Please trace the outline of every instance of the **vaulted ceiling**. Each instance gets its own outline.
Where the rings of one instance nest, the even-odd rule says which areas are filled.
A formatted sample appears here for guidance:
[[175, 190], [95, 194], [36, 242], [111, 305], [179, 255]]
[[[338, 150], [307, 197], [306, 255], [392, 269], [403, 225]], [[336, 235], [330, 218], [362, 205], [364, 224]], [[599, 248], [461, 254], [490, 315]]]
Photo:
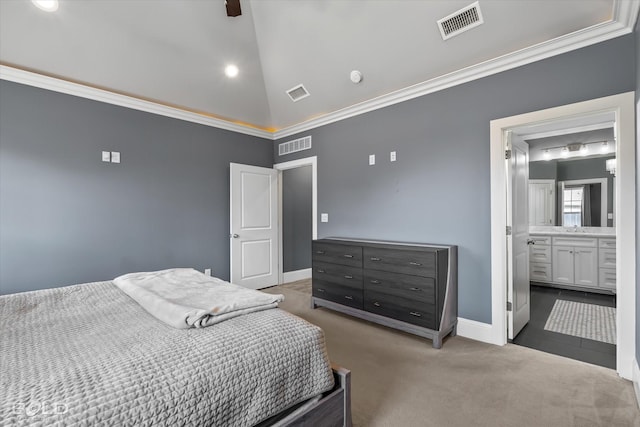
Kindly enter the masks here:
[[[57, 12], [45, 13], [26, 0], [0, 0], [0, 5], [0, 62], [6, 67], [25, 70], [118, 93], [270, 131], [290, 128], [360, 106], [387, 104], [408, 93], [433, 90], [631, 32], [638, 13], [638, 0], [564, 0], [560, 1], [518, 0], [479, 0], [484, 24], [444, 41], [435, 21], [471, 4], [472, 0], [241, 0], [242, 16], [226, 17], [224, 0], [60, 0]], [[294, 103], [286, 91], [302, 83], [311, 95]], [[223, 72], [226, 65], [233, 63], [239, 67], [238, 77], [228, 79]], [[361, 70], [364, 79], [356, 85], [349, 78], [351, 70]]]

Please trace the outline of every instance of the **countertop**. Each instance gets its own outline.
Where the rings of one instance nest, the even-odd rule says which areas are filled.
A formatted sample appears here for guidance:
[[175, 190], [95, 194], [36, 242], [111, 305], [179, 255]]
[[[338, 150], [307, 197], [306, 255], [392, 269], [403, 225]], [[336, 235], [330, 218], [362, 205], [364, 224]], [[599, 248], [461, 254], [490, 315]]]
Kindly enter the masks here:
[[572, 228], [552, 226], [531, 226], [529, 232], [530, 235], [540, 235], [563, 236], [587, 237], [616, 238], [616, 231], [615, 227], [584, 227]]

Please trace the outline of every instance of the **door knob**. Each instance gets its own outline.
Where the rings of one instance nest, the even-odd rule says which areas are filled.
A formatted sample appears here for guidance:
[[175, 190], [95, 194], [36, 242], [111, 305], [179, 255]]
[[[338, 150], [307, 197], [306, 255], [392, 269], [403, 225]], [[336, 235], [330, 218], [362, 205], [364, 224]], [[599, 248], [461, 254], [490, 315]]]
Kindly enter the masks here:
[[239, 235], [234, 233], [235, 234], [230, 234], [230, 237], [235, 238], [239, 238]]

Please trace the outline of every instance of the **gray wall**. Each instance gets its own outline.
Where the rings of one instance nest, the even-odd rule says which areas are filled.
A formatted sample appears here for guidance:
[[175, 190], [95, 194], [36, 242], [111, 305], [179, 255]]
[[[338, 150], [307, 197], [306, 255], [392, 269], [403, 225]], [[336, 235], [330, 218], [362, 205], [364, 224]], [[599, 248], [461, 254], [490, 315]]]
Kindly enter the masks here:
[[558, 162], [555, 160], [551, 160], [547, 161], [537, 161], [529, 163], [529, 179], [557, 179], [557, 166]]
[[[318, 210], [329, 213], [329, 223], [319, 223], [318, 237], [337, 236], [371, 238], [404, 241], [455, 244], [459, 246], [459, 313], [461, 317], [491, 324], [490, 191], [489, 127], [490, 120], [634, 90], [636, 86], [634, 35], [628, 35], [471, 82], [275, 141], [273, 149], [278, 162], [318, 155]], [[313, 136], [314, 145], [312, 151], [277, 157], [277, 143], [309, 134]], [[368, 154], [377, 154], [377, 165], [368, 166]], [[396, 149], [398, 161], [390, 164], [388, 153]]]
[[[265, 166], [272, 166], [272, 149], [270, 141], [0, 80], [0, 292], [9, 293], [108, 279], [123, 273], [185, 266], [214, 269], [214, 275], [229, 279], [229, 163], [234, 162]], [[122, 164], [101, 163], [101, 150], [121, 151]]]
[[304, 269], [311, 268], [312, 213], [312, 168], [309, 164], [298, 168], [284, 170], [282, 174], [282, 185], [283, 193], [282, 197], [283, 235], [283, 272], [289, 272]]

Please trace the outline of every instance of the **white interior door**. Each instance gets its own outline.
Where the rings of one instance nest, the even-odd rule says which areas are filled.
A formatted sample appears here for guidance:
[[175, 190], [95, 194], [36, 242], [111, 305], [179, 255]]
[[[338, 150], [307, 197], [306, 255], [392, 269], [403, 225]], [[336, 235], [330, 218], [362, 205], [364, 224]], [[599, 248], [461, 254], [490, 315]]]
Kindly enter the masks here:
[[274, 169], [231, 163], [230, 168], [230, 224], [231, 282], [240, 285], [253, 289], [258, 289], [278, 284], [278, 186], [277, 182], [278, 172]]
[[509, 257], [508, 292], [508, 301], [511, 305], [511, 311], [508, 311], [508, 339], [513, 339], [530, 320], [530, 290], [529, 251], [528, 247], [529, 233], [528, 206], [529, 198], [528, 194], [529, 184], [529, 148], [527, 143], [516, 135], [509, 134], [507, 140], [511, 155], [507, 172], [507, 196], [510, 202], [511, 234], [507, 236], [507, 245]]
[[529, 180], [529, 224], [535, 226], [550, 226], [554, 225], [555, 209], [555, 180]]

